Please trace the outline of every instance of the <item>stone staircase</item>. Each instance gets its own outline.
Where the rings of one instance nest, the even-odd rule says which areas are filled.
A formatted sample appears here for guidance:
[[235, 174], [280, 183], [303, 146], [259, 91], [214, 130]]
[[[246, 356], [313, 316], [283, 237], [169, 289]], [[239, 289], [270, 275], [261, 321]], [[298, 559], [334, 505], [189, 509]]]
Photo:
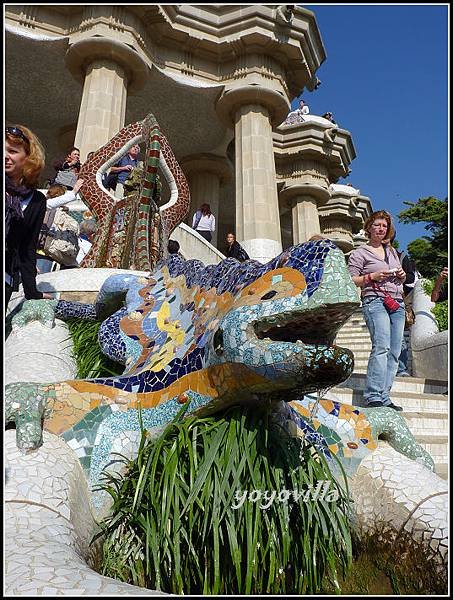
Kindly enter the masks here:
[[[447, 381], [433, 380], [414, 377], [397, 377], [393, 385], [391, 396], [394, 402], [403, 407], [403, 415], [416, 440], [430, 453], [434, 460], [437, 473], [444, 478], [448, 478], [448, 396], [442, 394], [447, 390]], [[332, 394], [342, 402], [359, 406], [363, 404], [363, 392], [365, 385], [367, 364], [371, 346], [368, 330], [366, 326], [360, 309], [358, 309], [338, 333], [335, 341], [337, 345], [349, 348], [355, 355], [355, 369], [350, 378], [338, 386], [331, 389]], [[411, 363], [409, 359], [409, 372], [411, 367]]]

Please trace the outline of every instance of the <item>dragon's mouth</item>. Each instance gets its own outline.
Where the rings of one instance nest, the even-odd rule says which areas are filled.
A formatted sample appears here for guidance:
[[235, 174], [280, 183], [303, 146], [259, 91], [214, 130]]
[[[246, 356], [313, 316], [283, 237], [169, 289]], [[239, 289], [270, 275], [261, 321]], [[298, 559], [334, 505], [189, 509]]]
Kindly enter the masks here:
[[346, 302], [348, 303], [328, 304], [312, 309], [279, 314], [257, 321], [253, 324], [254, 332], [258, 339], [270, 341], [282, 341], [292, 343], [300, 342], [307, 344], [331, 345], [338, 331], [357, 307], [358, 303]]

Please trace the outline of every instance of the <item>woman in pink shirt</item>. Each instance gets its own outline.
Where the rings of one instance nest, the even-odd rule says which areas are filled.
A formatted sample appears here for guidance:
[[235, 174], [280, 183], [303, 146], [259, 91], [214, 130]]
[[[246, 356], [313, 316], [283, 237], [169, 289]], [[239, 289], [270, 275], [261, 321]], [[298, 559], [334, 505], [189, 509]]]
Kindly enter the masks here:
[[[403, 286], [406, 276], [396, 252], [390, 242], [395, 232], [390, 214], [385, 211], [376, 211], [365, 222], [364, 229], [369, 241], [351, 253], [348, 263], [348, 269], [355, 284], [362, 289], [362, 305], [365, 321], [370, 333], [372, 348], [368, 363], [366, 387], [364, 393], [364, 399], [367, 407], [380, 407], [387, 406], [398, 411], [403, 410], [390, 400], [390, 391], [397, 371], [405, 320], [405, 314], [403, 296]], [[386, 300], [386, 296], [392, 300]]]

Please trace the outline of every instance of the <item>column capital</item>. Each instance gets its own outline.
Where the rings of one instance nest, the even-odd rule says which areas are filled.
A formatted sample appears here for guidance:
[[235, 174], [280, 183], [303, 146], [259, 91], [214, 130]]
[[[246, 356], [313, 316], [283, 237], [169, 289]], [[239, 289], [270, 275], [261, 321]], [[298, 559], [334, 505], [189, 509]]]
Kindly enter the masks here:
[[228, 160], [224, 157], [218, 155], [207, 153], [199, 153], [197, 154], [189, 155], [181, 159], [180, 162], [181, 167], [186, 175], [189, 176], [195, 173], [212, 173], [218, 176], [221, 184], [225, 184], [231, 181], [232, 177], [232, 170]]
[[329, 190], [319, 185], [312, 183], [299, 183], [286, 185], [281, 189], [279, 196], [283, 200], [295, 203], [304, 196], [304, 199], [309, 199], [316, 202], [317, 206], [321, 206], [327, 203], [330, 198]]
[[83, 83], [88, 66], [97, 60], [107, 60], [119, 65], [124, 71], [126, 75], [128, 84], [128, 91], [136, 92], [144, 87], [148, 73], [149, 67], [136, 51], [127, 45], [121, 42], [101, 37], [90, 37], [78, 41], [70, 45], [66, 53], [65, 58], [66, 66], [75, 79]]
[[263, 106], [268, 110], [271, 124], [275, 127], [282, 123], [286, 117], [290, 109], [290, 104], [283, 94], [277, 91], [255, 84], [250, 84], [242, 86], [230, 88], [223, 91], [216, 103], [216, 111], [220, 119], [229, 128], [234, 127], [236, 111], [242, 106], [251, 105], [255, 104]]

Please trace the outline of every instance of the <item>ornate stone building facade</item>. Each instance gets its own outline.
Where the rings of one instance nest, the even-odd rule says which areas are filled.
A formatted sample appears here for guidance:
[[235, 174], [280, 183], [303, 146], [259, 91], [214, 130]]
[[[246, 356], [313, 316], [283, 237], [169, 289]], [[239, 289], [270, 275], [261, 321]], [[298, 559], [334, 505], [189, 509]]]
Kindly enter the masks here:
[[351, 187], [336, 183], [349, 172], [349, 165], [356, 155], [351, 134], [321, 117], [310, 116], [302, 122], [284, 123], [292, 101], [305, 90], [313, 90], [317, 84], [316, 71], [327, 57], [313, 11], [290, 5], [6, 5], [6, 121], [28, 124], [44, 142], [48, 158], [47, 176], [52, 175], [51, 162], [74, 144], [80, 148], [82, 158], [108, 141], [124, 124], [138, 120], [151, 112], [156, 116], [191, 184], [192, 212], [203, 202], [209, 202], [218, 222], [218, 244], [221, 249], [226, 232], [232, 229], [251, 256], [264, 261], [278, 254], [285, 246], [304, 241], [315, 233], [325, 233], [347, 253], [354, 247], [354, 239], [371, 209], [370, 200]]

